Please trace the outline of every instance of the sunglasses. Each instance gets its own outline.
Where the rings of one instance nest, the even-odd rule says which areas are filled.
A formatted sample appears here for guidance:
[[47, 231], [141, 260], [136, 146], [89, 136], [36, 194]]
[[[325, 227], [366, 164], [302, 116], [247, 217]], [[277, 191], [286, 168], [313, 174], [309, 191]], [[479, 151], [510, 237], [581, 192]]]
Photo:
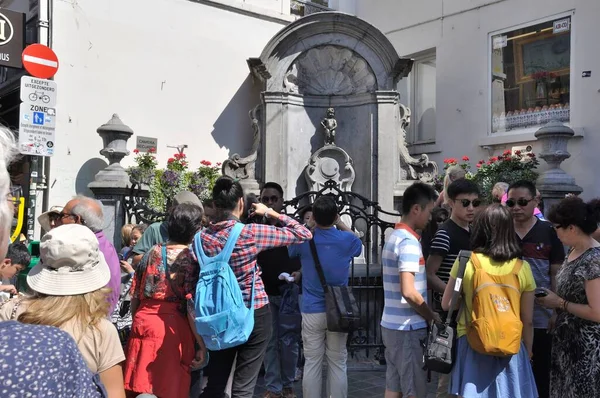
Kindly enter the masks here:
[[479, 199], [470, 200], [466, 199], [462, 199], [460, 200], [459, 200], [463, 207], [466, 208], [470, 206], [468, 205], [472, 205], [475, 208], [481, 205], [481, 200]]
[[506, 202], [506, 206], [507, 206], [510, 208], [514, 207], [516, 205], [523, 207], [527, 206], [530, 202], [534, 200], [536, 198], [529, 199], [529, 200], [522, 198], [520, 198], [516, 200], [512, 199], [508, 199]]
[[276, 202], [279, 201], [280, 198], [276, 195], [271, 195], [273, 196], [262, 196], [261, 198], [261, 202], [264, 204], [272, 202]]

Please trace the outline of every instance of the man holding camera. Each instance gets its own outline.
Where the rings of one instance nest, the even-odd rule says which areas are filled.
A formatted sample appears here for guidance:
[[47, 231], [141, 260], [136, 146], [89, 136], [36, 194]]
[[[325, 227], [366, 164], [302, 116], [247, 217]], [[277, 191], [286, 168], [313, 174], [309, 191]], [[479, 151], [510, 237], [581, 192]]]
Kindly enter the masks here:
[[[301, 316], [298, 301], [299, 289], [297, 285], [286, 280], [284, 276], [280, 279], [282, 273], [292, 274], [300, 270], [301, 266], [299, 259], [291, 259], [285, 246], [261, 252], [256, 259], [261, 269], [261, 275], [270, 303], [273, 322], [273, 332], [264, 358], [266, 392], [264, 398], [295, 398], [293, 387], [298, 359], [299, 349], [298, 343], [301, 329]], [[283, 188], [275, 182], [267, 182], [262, 189], [259, 198], [260, 202], [280, 213], [283, 207]], [[269, 219], [265, 222], [277, 223], [276, 219]]]

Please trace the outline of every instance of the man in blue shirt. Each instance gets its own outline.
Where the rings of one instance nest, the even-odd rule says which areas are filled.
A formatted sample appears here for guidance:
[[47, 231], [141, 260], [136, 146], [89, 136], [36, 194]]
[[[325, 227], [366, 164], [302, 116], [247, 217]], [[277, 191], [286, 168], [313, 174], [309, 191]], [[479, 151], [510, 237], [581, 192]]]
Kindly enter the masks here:
[[[290, 257], [300, 257], [302, 268], [301, 272], [303, 295], [301, 306], [302, 318], [302, 335], [304, 347], [305, 361], [303, 384], [303, 397], [321, 397], [323, 357], [327, 355], [329, 395], [338, 398], [347, 398], [347, 379], [346, 368], [347, 352], [346, 348], [347, 334], [327, 331], [325, 299], [324, 291], [316, 270], [309, 242], [288, 247]], [[335, 201], [331, 196], [323, 196], [316, 199], [313, 205], [313, 218], [316, 225], [312, 235], [327, 284], [335, 286], [347, 286], [352, 258], [361, 255], [362, 242], [339, 218]]]

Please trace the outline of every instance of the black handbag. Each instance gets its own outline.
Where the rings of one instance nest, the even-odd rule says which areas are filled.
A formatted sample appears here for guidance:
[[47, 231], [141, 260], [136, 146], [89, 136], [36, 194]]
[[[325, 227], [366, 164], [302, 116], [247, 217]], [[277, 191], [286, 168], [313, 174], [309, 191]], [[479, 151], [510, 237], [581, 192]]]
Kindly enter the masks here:
[[424, 356], [425, 368], [431, 371], [446, 374], [451, 372], [456, 356], [456, 328], [450, 324], [454, 308], [458, 303], [462, 285], [462, 281], [467, 263], [471, 256], [471, 251], [462, 250], [459, 254], [459, 266], [457, 278], [450, 305], [450, 308], [445, 321], [441, 323], [434, 322], [430, 325], [427, 338], [425, 345]]
[[354, 296], [352, 292], [352, 287], [348, 286], [332, 286], [327, 284], [321, 264], [318, 256], [314, 238], [310, 242], [311, 250], [315, 265], [315, 267], [324, 290], [326, 303], [326, 308], [327, 330], [333, 332], [348, 333], [357, 327], [360, 319], [359, 314], [359, 310]]

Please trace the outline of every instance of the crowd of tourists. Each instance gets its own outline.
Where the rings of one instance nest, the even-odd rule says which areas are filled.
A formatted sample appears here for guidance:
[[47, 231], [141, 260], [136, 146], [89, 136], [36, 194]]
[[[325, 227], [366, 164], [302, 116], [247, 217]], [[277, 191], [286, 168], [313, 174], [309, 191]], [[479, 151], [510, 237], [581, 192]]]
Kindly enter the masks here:
[[[245, 193], [237, 180], [221, 176], [214, 185], [211, 200], [202, 202], [193, 193], [184, 191], [173, 197], [164, 222], [123, 226], [120, 252], [103, 232], [104, 216], [101, 202], [81, 195], [39, 216], [44, 233], [40, 243], [40, 262], [27, 272], [27, 291], [18, 292], [13, 280], [32, 260], [23, 244], [0, 245], [0, 300], [0, 396], [212, 398], [253, 396], [260, 372], [264, 371], [265, 398], [295, 398], [294, 383], [301, 379], [304, 398], [348, 398], [347, 359], [348, 333], [361, 315], [348, 283], [353, 258], [361, 255], [363, 244], [357, 231], [342, 221], [335, 198], [325, 195], [303, 205], [296, 219], [283, 214], [284, 190], [277, 182], [266, 182], [258, 197]], [[416, 181], [404, 191], [400, 220], [387, 238], [381, 254], [385, 306], [381, 318], [381, 337], [385, 348], [386, 398], [426, 398], [430, 379], [437, 383], [437, 397], [600, 398], [600, 199], [586, 203], [578, 197], [567, 197], [543, 216], [541, 196], [531, 182], [498, 183], [492, 193], [495, 203], [484, 205], [478, 187], [458, 170], [449, 170], [441, 196], [431, 186]], [[12, 198], [8, 168], [14, 153], [14, 139], [9, 131], [0, 129], [0, 193]], [[0, 239], [9, 242], [12, 199], [0, 205]], [[427, 366], [436, 355], [449, 364], [447, 371], [434, 372]], [[447, 357], [427, 347], [441, 341], [448, 345]]]

